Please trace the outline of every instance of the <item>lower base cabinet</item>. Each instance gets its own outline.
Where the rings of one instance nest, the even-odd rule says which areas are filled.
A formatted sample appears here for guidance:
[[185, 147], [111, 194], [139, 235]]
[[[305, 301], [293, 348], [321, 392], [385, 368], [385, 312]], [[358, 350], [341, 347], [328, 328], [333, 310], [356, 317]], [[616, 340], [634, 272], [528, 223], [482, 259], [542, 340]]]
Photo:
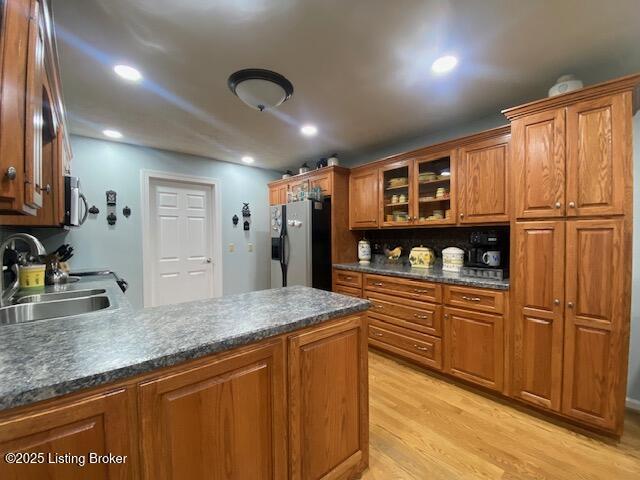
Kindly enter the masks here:
[[366, 324], [358, 316], [329, 327], [312, 330], [289, 338], [288, 352], [289, 364], [289, 438], [290, 478], [294, 480], [337, 479], [348, 479], [357, 476], [368, 464], [368, 372]]
[[[13, 480], [45, 479], [49, 480], [120, 479], [135, 478], [133, 473], [136, 460], [131, 425], [132, 420], [131, 413], [135, 407], [128, 389], [122, 388], [110, 392], [87, 396], [64, 404], [47, 407], [21, 415], [0, 419], [0, 479]], [[121, 463], [104, 463], [104, 456], [120, 456]], [[6, 453], [17, 453], [15, 464], [5, 460]], [[87, 457], [90, 451], [94, 455], [93, 460]]]
[[139, 403], [141, 434], [143, 479], [154, 480], [258, 478], [278, 480], [286, 477], [286, 405], [284, 348], [281, 340], [255, 348], [247, 350], [198, 367], [144, 383], [139, 388]]
[[[243, 479], [348, 480], [358, 477], [368, 464], [368, 399], [366, 313], [346, 317], [160, 371], [153, 372], [106, 387], [14, 411], [0, 412], [0, 479], [5, 480], [128, 480]], [[89, 454], [121, 456], [123, 462], [86, 464], [66, 463], [9, 463], [2, 460], [7, 452], [52, 456], [69, 454], [87, 459]]]
[[503, 338], [503, 316], [445, 307], [444, 312], [445, 338], [445, 352], [444, 371], [452, 375], [497, 391], [501, 391], [503, 386], [504, 355]]

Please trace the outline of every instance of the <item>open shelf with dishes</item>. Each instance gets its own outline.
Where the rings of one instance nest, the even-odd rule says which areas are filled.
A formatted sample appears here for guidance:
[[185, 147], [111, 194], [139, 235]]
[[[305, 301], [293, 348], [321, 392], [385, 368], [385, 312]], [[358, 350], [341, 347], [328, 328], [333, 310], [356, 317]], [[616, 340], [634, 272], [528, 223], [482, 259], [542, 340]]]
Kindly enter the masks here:
[[446, 151], [424, 157], [415, 159], [414, 178], [416, 205], [414, 223], [426, 225], [439, 224], [455, 224], [456, 220], [454, 211], [455, 207], [454, 197], [455, 193], [455, 164], [454, 151]]
[[406, 225], [412, 223], [413, 215], [413, 189], [411, 184], [412, 178], [412, 163], [407, 161], [403, 161], [395, 163], [380, 171], [380, 180], [382, 185], [383, 197], [382, 202], [383, 210], [382, 226]]

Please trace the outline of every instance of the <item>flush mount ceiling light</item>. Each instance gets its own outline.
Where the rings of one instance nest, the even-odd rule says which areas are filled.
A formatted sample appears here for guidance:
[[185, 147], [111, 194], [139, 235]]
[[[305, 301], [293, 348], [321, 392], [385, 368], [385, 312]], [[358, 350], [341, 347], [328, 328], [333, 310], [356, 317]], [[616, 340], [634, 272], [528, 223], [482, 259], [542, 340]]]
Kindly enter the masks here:
[[243, 156], [241, 160], [245, 163], [250, 164], [254, 163], [254, 158], [250, 156]]
[[102, 132], [107, 138], [119, 139], [123, 137], [122, 133], [116, 130], [110, 129], [106, 129]]
[[120, 64], [113, 67], [114, 72], [122, 78], [128, 81], [135, 82], [139, 82], [142, 78], [142, 74], [138, 70], [133, 67], [126, 65]]
[[257, 110], [262, 111], [279, 106], [293, 95], [293, 84], [283, 76], [275, 72], [267, 70], [250, 68], [238, 71], [232, 74], [228, 80], [228, 85], [231, 91], [243, 101], [247, 105]]
[[314, 136], [317, 134], [318, 130], [316, 126], [310, 124], [306, 124], [301, 127], [300, 132], [304, 135], [309, 137]]
[[455, 68], [458, 63], [458, 59], [452, 55], [447, 55], [439, 58], [434, 61], [431, 68], [434, 73], [439, 74], [447, 73], [448, 72]]

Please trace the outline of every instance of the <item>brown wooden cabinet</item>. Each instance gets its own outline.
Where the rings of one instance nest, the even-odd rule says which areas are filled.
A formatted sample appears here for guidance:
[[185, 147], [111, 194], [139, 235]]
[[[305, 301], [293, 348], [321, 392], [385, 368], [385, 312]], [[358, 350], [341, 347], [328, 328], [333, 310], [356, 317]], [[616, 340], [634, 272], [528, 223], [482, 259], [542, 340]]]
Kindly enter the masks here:
[[379, 223], [382, 227], [397, 226], [408, 226], [413, 224], [416, 213], [414, 211], [414, 189], [412, 183], [414, 172], [413, 168], [414, 164], [412, 160], [403, 160], [386, 165], [378, 170], [379, 174], [380, 196], [380, 205], [378, 209], [381, 216]]
[[457, 149], [448, 149], [443, 151], [430, 153], [425, 155], [419, 156], [414, 159], [413, 177], [411, 181], [413, 185], [413, 210], [414, 214], [412, 224], [417, 225], [451, 225], [456, 223], [458, 203], [456, 183], [457, 179]]
[[139, 402], [143, 477], [150, 480], [198, 478], [261, 478], [277, 480], [286, 477], [286, 414], [285, 365], [283, 342], [279, 340], [218, 358], [192, 369], [171, 374], [143, 383], [139, 388]]
[[[110, 479], [116, 480], [133, 479], [136, 464], [135, 447], [132, 434], [130, 413], [133, 409], [127, 389], [122, 388], [112, 391], [57, 404], [24, 414], [19, 414], [0, 420], [0, 457], [4, 458], [5, 453], [13, 452], [29, 453], [35, 455], [42, 454], [43, 461], [29, 464], [0, 461], [0, 478], [6, 480], [49, 479], [53, 480]], [[102, 455], [118, 455], [124, 457], [122, 463], [88, 463], [87, 456], [91, 453]], [[87, 462], [83, 467], [73, 463], [49, 463], [50, 455], [53, 460], [66, 454], [73, 455], [84, 458]]]
[[516, 218], [533, 218], [562, 217], [565, 213], [565, 109], [561, 108], [529, 115], [512, 121], [512, 138], [511, 149], [512, 153], [515, 214]]
[[460, 309], [445, 307], [444, 312], [444, 371], [462, 379], [501, 392], [503, 384], [504, 354], [503, 343], [503, 316], [489, 314]]
[[287, 204], [288, 183], [277, 183], [269, 186], [269, 205], [276, 205]]
[[631, 154], [631, 92], [626, 92], [615, 95], [579, 102], [568, 106], [566, 115], [567, 181], [567, 216], [619, 215], [624, 211], [625, 177], [632, 174], [628, 168], [628, 159]]
[[[56, 177], [51, 177], [53, 151], [57, 146], [56, 139], [59, 130], [66, 136], [65, 130], [60, 128], [64, 123], [65, 117], [61, 107], [61, 97], [52, 27], [47, 0], [6, 0], [1, 4], [0, 79], [0, 212], [4, 214], [35, 215], [47, 202], [46, 196], [58, 187], [57, 177], [63, 169], [56, 169]], [[14, 222], [18, 225], [27, 224], [31, 225], [54, 226], [59, 224], [51, 221], [52, 214], [48, 212], [32, 223]], [[11, 224], [8, 219], [3, 219], [3, 225]], [[65, 141], [68, 151], [68, 140], [65, 136]]]
[[460, 222], [465, 224], [505, 222], [509, 221], [510, 208], [509, 203], [510, 198], [508, 177], [509, 147], [510, 134], [466, 145], [460, 148], [457, 165], [459, 194], [458, 201]]
[[513, 365], [513, 378], [512, 395], [522, 400], [551, 410], [560, 411], [562, 388], [562, 371], [564, 320], [565, 225], [563, 221], [516, 223], [513, 237], [515, 242], [513, 263], [516, 288], [512, 295], [514, 306], [513, 326], [514, 330]]
[[290, 337], [288, 343], [289, 373], [289, 428], [290, 478], [295, 480], [346, 479], [363, 470], [368, 463], [368, 424], [367, 329], [365, 317], [355, 316], [326, 327], [322, 327]]
[[375, 167], [371, 169], [352, 171], [349, 180], [349, 224], [351, 229], [364, 228], [376, 228], [379, 224], [379, 211], [380, 207], [379, 198], [379, 182], [378, 171]]
[[607, 429], [622, 428], [626, 380], [627, 332], [628, 303], [625, 299], [624, 223], [622, 219], [606, 220], [580, 220], [567, 222], [565, 338], [564, 363], [564, 380], [562, 410], [564, 414]]

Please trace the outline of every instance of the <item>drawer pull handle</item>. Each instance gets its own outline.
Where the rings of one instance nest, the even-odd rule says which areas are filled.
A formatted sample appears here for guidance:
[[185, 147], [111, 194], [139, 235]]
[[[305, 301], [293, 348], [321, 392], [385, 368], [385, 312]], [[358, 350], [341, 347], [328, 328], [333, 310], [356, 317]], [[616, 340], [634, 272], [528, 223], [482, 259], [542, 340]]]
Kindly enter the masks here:
[[414, 347], [418, 350], [423, 351], [427, 351], [430, 350], [426, 347], [421, 346], [417, 345], [414, 345]]
[[371, 285], [376, 286], [380, 287], [385, 285], [381, 282], [373, 282], [374, 283]]
[[482, 300], [478, 297], [474, 297], [464, 296], [463, 294], [462, 298], [463, 300], [475, 302], [479, 302]]
[[428, 290], [422, 289], [414, 289], [414, 292], [419, 294], [428, 293]]
[[385, 307], [383, 305], [375, 304], [374, 303], [375, 307], [375, 308], [382, 309]]
[[383, 337], [383, 334], [378, 332], [372, 332], [373, 335], [377, 337]]
[[415, 317], [419, 319], [427, 319], [430, 317], [426, 315], [416, 314], [414, 314], [414, 318]]
[[352, 280], [352, 277], [350, 276], [344, 276], [344, 279], [347, 280]]

